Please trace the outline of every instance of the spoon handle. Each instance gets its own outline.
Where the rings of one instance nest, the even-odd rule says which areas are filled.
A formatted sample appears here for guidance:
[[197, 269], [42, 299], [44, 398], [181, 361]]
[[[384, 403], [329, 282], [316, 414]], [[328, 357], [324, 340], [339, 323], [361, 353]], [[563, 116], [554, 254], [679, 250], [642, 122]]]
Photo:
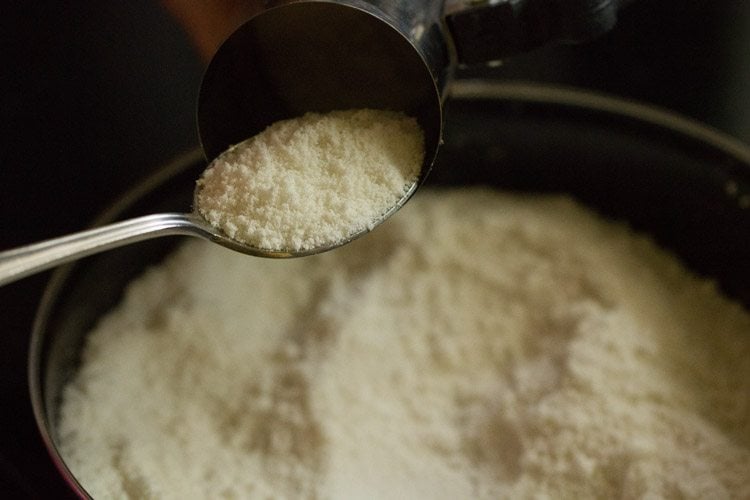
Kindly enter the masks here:
[[193, 214], [165, 213], [139, 217], [87, 230], [9, 250], [0, 252], [0, 286], [66, 262], [135, 242], [162, 236], [175, 235], [189, 235], [203, 237], [211, 237]]

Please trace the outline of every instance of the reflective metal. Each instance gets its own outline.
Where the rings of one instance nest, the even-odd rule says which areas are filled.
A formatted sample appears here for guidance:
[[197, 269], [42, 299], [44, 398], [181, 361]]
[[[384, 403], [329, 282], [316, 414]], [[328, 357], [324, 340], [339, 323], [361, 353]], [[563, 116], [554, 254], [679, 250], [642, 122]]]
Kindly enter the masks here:
[[581, 41], [599, 34], [613, 27], [618, 9], [626, 0], [357, 0], [288, 0], [267, 2], [267, 9], [256, 14], [237, 29], [218, 50], [206, 71], [200, 91], [197, 115], [199, 135], [206, 158], [211, 160], [229, 147], [258, 133], [273, 122], [308, 112], [367, 107], [403, 111], [417, 118], [426, 135], [426, 155], [420, 182], [430, 169], [441, 140], [445, 91], [457, 64], [484, 62], [536, 47], [553, 40]]
[[216, 231], [199, 216], [192, 214], [167, 213], [140, 217], [64, 236], [19, 248], [0, 252], [0, 286], [30, 275], [82, 257], [102, 252], [125, 245], [161, 236], [180, 235], [196, 236], [237, 249], [238, 245]]
[[197, 117], [199, 133], [205, 154], [210, 161], [232, 145], [256, 134], [275, 121], [300, 115], [310, 111], [324, 112], [336, 109], [369, 108], [399, 110], [416, 117], [425, 132], [426, 154], [423, 175], [429, 170], [440, 142], [442, 130], [442, 102], [451, 67], [441, 20], [442, 3], [428, 0], [380, 1], [343, 0], [339, 1], [298, 1], [274, 2], [274, 6], [247, 21], [224, 42], [207, 68], [200, 91]]

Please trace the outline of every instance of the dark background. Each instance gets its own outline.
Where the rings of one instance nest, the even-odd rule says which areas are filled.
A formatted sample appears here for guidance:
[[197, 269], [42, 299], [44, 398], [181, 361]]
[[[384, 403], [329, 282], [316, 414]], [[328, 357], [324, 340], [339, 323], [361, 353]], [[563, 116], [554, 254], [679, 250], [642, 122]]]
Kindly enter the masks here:
[[[164, 163], [197, 145], [194, 123], [194, 108], [202, 67], [181, 29], [162, 11], [156, 0], [53, 2], [24, 2], [20, 0], [1, 3], [0, 13], [0, 250], [82, 229], [121, 192]], [[485, 73], [497, 78], [551, 82], [594, 89], [653, 103], [704, 122], [750, 144], [750, 3], [743, 0], [637, 0], [622, 13], [617, 29], [593, 42], [576, 46], [552, 46], [515, 59]], [[34, 423], [27, 392], [26, 373], [27, 346], [35, 309], [49, 272], [0, 288], [0, 353], [0, 497], [60, 497], [64, 489], [45, 453]]]

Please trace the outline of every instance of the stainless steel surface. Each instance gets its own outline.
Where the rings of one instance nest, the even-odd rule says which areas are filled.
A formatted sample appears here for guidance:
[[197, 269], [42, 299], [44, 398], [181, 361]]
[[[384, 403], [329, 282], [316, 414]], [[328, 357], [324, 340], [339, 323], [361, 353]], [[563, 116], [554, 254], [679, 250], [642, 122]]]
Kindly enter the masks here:
[[554, 2], [450, 0], [362, 0], [310, 1], [287, 0], [267, 3], [273, 6], [246, 21], [220, 47], [205, 72], [199, 94], [197, 115], [200, 140], [207, 159], [211, 160], [231, 146], [256, 134], [274, 122], [312, 111], [323, 112], [337, 109], [374, 108], [398, 110], [416, 117], [426, 134], [426, 153], [420, 181], [429, 173], [442, 137], [445, 90], [459, 64], [475, 64], [526, 51], [555, 40], [576, 41], [588, 40], [608, 30], [614, 25], [621, 0], [575, 0], [560, 8]]
[[179, 235], [198, 236], [237, 249], [237, 245], [218, 233], [199, 217], [193, 214], [166, 213], [147, 216], [119, 222], [15, 249], [0, 252], [0, 286], [30, 275], [73, 260], [128, 244], [162, 236]]
[[[368, 229], [355, 234], [337, 243], [301, 251], [272, 250], [257, 248], [240, 243], [226, 236], [206, 222], [201, 216], [194, 213], [163, 213], [135, 218], [13, 249], [0, 252], [0, 286], [70, 261], [130, 244], [158, 237], [179, 235], [199, 237], [236, 251], [254, 256], [276, 258], [286, 258], [303, 256], [327, 251], [344, 244], [369, 231]], [[382, 221], [400, 208], [400, 204], [391, 208], [383, 217]]]
[[[451, 67], [441, 25], [442, 3], [433, 0], [377, 1], [346, 0], [342, 1], [283, 1], [253, 17], [232, 34], [219, 49], [206, 70], [200, 90], [197, 117], [200, 140], [207, 159], [212, 160], [233, 145], [257, 134], [274, 122], [306, 113], [358, 108], [390, 109], [403, 112], [416, 118], [425, 133], [425, 157], [415, 184], [379, 219], [378, 224], [405, 204], [425, 178], [433, 163], [442, 137], [442, 102]], [[335, 245], [295, 254], [304, 255], [332, 248], [366, 233], [362, 231]]]
[[589, 41], [609, 31], [615, 26], [619, 9], [632, 0], [568, 0], [564, 3], [553, 0], [446, 0], [445, 7], [446, 22], [450, 30], [459, 63], [469, 65], [499, 60], [535, 49], [554, 42], [577, 43]]
[[442, 135], [442, 102], [451, 67], [441, 25], [442, 3], [428, 0], [396, 1], [378, 1], [345, 0], [341, 1], [283, 1], [250, 19], [229, 37], [219, 49], [206, 70], [200, 90], [197, 114], [199, 135], [206, 156], [210, 161], [230, 146], [256, 134], [275, 121], [300, 115], [306, 112], [324, 112], [336, 109], [369, 108], [399, 110], [416, 117], [425, 132], [426, 153], [422, 171], [425, 176], [433, 162]]
[[731, 154], [744, 164], [750, 166], [750, 145], [722, 132], [711, 126], [678, 114], [665, 108], [634, 100], [616, 99], [612, 96], [601, 92], [585, 91], [570, 87], [534, 84], [530, 82], [496, 82], [489, 80], [463, 80], [452, 85], [449, 92], [451, 98], [466, 101], [481, 99], [490, 99], [523, 100], [559, 106], [563, 105], [580, 108], [588, 108], [610, 113], [636, 120], [650, 123], [676, 132]]

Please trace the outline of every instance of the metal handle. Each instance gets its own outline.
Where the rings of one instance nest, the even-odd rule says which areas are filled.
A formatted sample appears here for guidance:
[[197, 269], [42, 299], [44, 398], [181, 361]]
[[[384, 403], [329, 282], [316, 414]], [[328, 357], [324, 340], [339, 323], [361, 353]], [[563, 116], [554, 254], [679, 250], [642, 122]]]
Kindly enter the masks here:
[[33, 274], [73, 260], [128, 244], [157, 237], [171, 235], [189, 235], [210, 238], [211, 234], [204, 229], [193, 214], [167, 213], [140, 217], [60, 237], [6, 251], [0, 252], [0, 286]]
[[445, 21], [450, 31], [458, 63], [469, 65], [502, 59], [537, 48], [552, 42], [581, 42], [590, 40], [612, 29], [616, 23], [618, 10], [632, 0], [447, 0], [445, 4]]

